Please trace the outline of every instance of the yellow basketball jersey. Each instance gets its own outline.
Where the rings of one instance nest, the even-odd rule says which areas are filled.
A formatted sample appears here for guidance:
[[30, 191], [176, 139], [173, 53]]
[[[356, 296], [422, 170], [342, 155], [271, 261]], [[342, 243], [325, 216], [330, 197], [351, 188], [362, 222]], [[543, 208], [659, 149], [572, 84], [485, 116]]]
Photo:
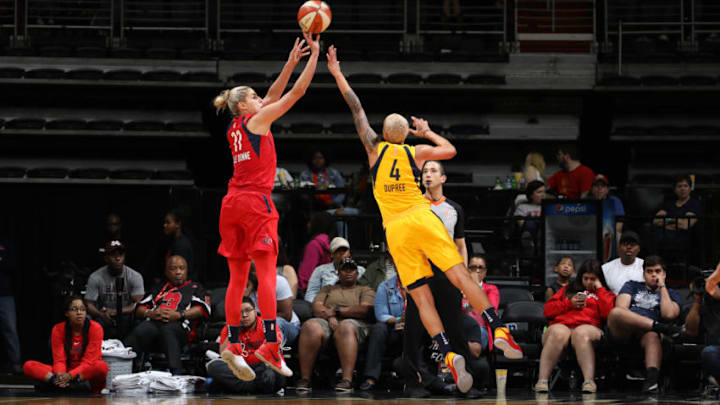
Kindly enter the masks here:
[[430, 206], [428, 200], [424, 198], [418, 185], [419, 173], [414, 161], [415, 151], [414, 147], [406, 144], [394, 144], [386, 142], [381, 142], [378, 147], [379, 152], [377, 161], [371, 170], [373, 182], [373, 191], [384, 222], [410, 209], [420, 206]]

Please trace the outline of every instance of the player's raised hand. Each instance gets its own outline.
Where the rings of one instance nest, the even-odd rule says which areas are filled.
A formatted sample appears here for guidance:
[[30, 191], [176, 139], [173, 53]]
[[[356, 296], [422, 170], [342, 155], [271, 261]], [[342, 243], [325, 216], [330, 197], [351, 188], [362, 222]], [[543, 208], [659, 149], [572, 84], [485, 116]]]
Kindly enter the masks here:
[[317, 34], [314, 40], [313, 37], [311, 33], [304, 30], [303, 35], [304, 37], [306, 42], [309, 46], [310, 50], [312, 54], [319, 54], [320, 46], [319, 42], [320, 40], [320, 36], [321, 35]]
[[341, 74], [340, 64], [337, 58], [337, 50], [334, 45], [331, 45], [328, 50], [326, 54], [328, 62], [328, 69], [330, 73], [334, 76], [340, 74]]
[[409, 132], [418, 137], [422, 138], [426, 137], [426, 133], [430, 131], [429, 125], [427, 120], [421, 118], [417, 118], [411, 115], [412, 124], [414, 129], [410, 127]]
[[288, 60], [289, 63], [297, 64], [303, 57], [310, 54], [310, 46], [306, 44], [305, 38], [301, 40], [296, 37], [294, 45], [289, 55]]

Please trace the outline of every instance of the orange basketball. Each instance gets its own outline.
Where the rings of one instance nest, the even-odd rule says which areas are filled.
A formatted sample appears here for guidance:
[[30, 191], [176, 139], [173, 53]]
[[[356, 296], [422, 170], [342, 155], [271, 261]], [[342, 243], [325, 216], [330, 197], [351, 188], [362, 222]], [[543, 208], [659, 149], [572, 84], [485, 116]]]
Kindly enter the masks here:
[[318, 34], [326, 30], [330, 24], [332, 19], [332, 14], [330, 8], [324, 1], [316, 0], [309, 1], [306, 1], [299, 9], [297, 17], [299, 25], [303, 31], [308, 31], [314, 34]]

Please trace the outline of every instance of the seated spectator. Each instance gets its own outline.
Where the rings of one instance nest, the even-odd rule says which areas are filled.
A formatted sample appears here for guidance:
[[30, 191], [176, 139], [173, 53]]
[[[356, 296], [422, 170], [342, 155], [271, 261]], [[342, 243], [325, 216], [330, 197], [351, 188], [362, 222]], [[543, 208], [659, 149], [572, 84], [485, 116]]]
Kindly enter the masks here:
[[[546, 198], [546, 189], [545, 184], [536, 180], [529, 183], [526, 188], [525, 193], [527, 201], [518, 204], [513, 214], [515, 216], [540, 218], [542, 215], [542, 200]], [[539, 229], [541, 229], [541, 224], [539, 220], [518, 220], [517, 223], [521, 230], [524, 237], [530, 237], [533, 239], [537, 239]]]
[[595, 175], [591, 169], [580, 162], [577, 158], [578, 155], [576, 149], [573, 145], [565, 145], [557, 151], [556, 157], [561, 170], [557, 172], [547, 181], [547, 185], [559, 196], [575, 199], [587, 197], [591, 189]]
[[[592, 184], [591, 194], [593, 198], [603, 201], [603, 213], [610, 212], [612, 218], [621, 217], [625, 215], [624, 207], [622, 201], [616, 196], [609, 194], [609, 182], [607, 177], [602, 174], [597, 174]], [[614, 220], [615, 234], [616, 240], [619, 240], [622, 234], [623, 222]]]
[[277, 274], [284, 277], [288, 283], [293, 295], [293, 299], [297, 297], [298, 281], [297, 274], [293, 266], [289, 264], [287, 253], [285, 246], [280, 240], [278, 246], [278, 256], [277, 260], [276, 265]]
[[[465, 334], [468, 339], [468, 344], [470, 352], [473, 357], [478, 358], [483, 352], [492, 349], [492, 343], [489, 339], [491, 331], [490, 326], [487, 322], [477, 310], [473, 308], [467, 298], [463, 296], [462, 303], [463, 311], [481, 328], [477, 328], [466, 316], [464, 326]], [[484, 282], [488, 269], [484, 256], [477, 254], [473, 254], [470, 258], [468, 268], [472, 277], [484, 291], [496, 311], [498, 310], [500, 295], [498, 288], [494, 285]]]
[[380, 284], [397, 276], [397, 270], [390, 252], [388, 250], [383, 257], [370, 264], [363, 274], [361, 276], [358, 284], [367, 286], [376, 291], [378, 290]]
[[692, 287], [694, 302], [692, 307], [686, 318], [685, 325], [687, 335], [694, 337], [704, 335], [706, 346], [701, 353], [702, 368], [707, 375], [713, 377], [716, 383], [720, 380], [720, 289], [718, 285], [720, 281], [720, 263], [712, 275], [705, 280], [698, 279], [699, 283], [694, 283]]
[[[285, 339], [284, 344], [290, 346], [294, 345], [300, 332], [301, 321], [293, 309], [293, 299], [292, 292], [286, 279], [280, 275], [276, 275], [276, 290], [277, 316], [276, 321]], [[252, 263], [244, 296], [250, 298], [256, 308], [257, 306], [257, 298], [258, 280], [254, 265]]]
[[171, 256], [167, 261], [165, 273], [167, 281], [164, 285], [159, 286], [139, 303], [135, 314], [138, 319], [146, 319], [136, 327], [124, 341], [125, 346], [133, 347], [136, 352], [140, 353], [156, 351], [161, 351], [166, 354], [170, 370], [173, 375], [181, 375], [185, 373], [181, 361], [182, 348], [188, 343], [191, 334], [198, 321], [209, 319], [211, 310], [208, 298], [201, 284], [187, 279], [187, 263], [182, 256]]
[[618, 294], [627, 281], [631, 281], [644, 282], [643, 271], [643, 259], [637, 257], [640, 250], [640, 239], [637, 233], [628, 230], [624, 232], [620, 238], [619, 249], [619, 257], [607, 263], [602, 266], [605, 279], [610, 289], [616, 294]]
[[691, 180], [689, 176], [685, 175], [681, 175], [675, 179], [674, 188], [675, 199], [668, 200], [664, 201], [662, 207], [655, 215], [657, 217], [666, 217], [653, 219], [653, 225], [658, 228], [663, 229], [652, 232], [653, 242], [653, 247], [664, 254], [669, 254], [678, 253], [680, 249], [685, 254], [690, 247], [690, 240], [688, 232], [699, 221], [695, 217], [702, 214], [701, 209], [701, 205], [699, 201], [691, 197]]
[[667, 288], [665, 284], [666, 274], [662, 259], [658, 256], [648, 256], [643, 263], [643, 271], [644, 282], [628, 281], [617, 296], [615, 306], [608, 318], [608, 325], [611, 336], [620, 342], [639, 341], [645, 355], [646, 376], [642, 392], [657, 392], [659, 372], [662, 360], [661, 334], [677, 337], [683, 329], [670, 323], [680, 315], [680, 300], [675, 291]]
[[335, 390], [341, 392], [352, 392], [352, 378], [359, 346], [365, 342], [369, 333], [370, 326], [366, 321], [369, 312], [373, 306], [375, 298], [375, 292], [368, 287], [357, 285], [358, 273], [358, 265], [350, 258], [346, 258], [340, 266], [339, 280], [338, 284], [324, 287], [315, 298], [312, 304], [312, 309], [315, 316], [302, 325], [299, 341], [299, 356], [301, 372], [301, 378], [296, 385], [296, 389], [301, 392], [306, 392], [312, 390], [310, 380], [314, 363], [321, 348], [333, 337], [340, 360], [340, 364], [342, 371], [342, 380], [335, 386]]
[[[226, 392], [238, 394], [273, 394], [285, 386], [285, 377], [277, 373], [257, 358], [254, 352], [264, 343], [265, 338], [262, 318], [257, 312], [255, 303], [248, 297], [243, 297], [242, 304], [242, 314], [239, 338], [239, 345], [233, 345], [227, 350], [229, 344], [227, 340], [227, 328], [223, 328], [220, 338], [220, 350], [222, 358], [212, 360], [206, 364], [208, 376], [213, 380], [210, 388], [211, 392]], [[283, 340], [281, 335], [278, 331], [278, 341]]]
[[315, 268], [331, 261], [329, 244], [331, 235], [333, 234], [334, 224], [332, 216], [326, 212], [316, 212], [311, 217], [308, 223], [308, 231], [311, 236], [309, 243], [305, 246], [301, 263], [298, 272], [298, 290], [304, 294], [309, 280]]
[[180, 209], [175, 209], [168, 212], [165, 216], [163, 224], [163, 232], [169, 239], [169, 245], [165, 255], [165, 259], [176, 255], [184, 258], [188, 267], [188, 278], [192, 280], [198, 280], [199, 275], [194, 260], [193, 244], [187, 234], [185, 216]]
[[556, 281], [545, 290], [545, 300], [548, 300], [558, 291], [569, 284], [571, 276], [575, 273], [574, 266], [574, 262], [572, 258], [568, 256], [560, 256], [557, 260], [553, 270], [557, 275]]
[[[312, 303], [317, 295], [323, 287], [334, 285], [338, 282], [340, 265], [345, 259], [351, 256], [350, 245], [346, 239], [339, 237], [334, 237], [330, 244], [330, 248], [332, 261], [317, 267], [310, 278], [304, 298], [308, 302]], [[365, 268], [359, 265], [358, 270], [359, 277], [363, 276], [365, 272]]]
[[35, 361], [27, 361], [23, 367], [24, 374], [28, 377], [42, 382], [36, 387], [40, 390], [66, 392], [83, 390], [83, 385], [87, 386], [87, 380], [91, 393], [98, 394], [105, 387], [108, 370], [108, 365], [102, 361], [101, 346], [103, 338], [103, 330], [100, 324], [87, 318], [87, 311], [85, 303], [81, 297], [73, 296], [66, 300], [65, 313], [66, 321], [57, 324], [52, 328], [51, 339], [53, 362], [51, 366]]
[[[345, 186], [343, 177], [339, 171], [329, 166], [329, 163], [322, 151], [317, 150], [312, 153], [311, 160], [307, 163], [308, 169], [304, 171], [300, 174], [301, 185], [308, 184], [313, 184], [317, 190], [325, 190], [329, 188], [340, 188]], [[317, 194], [314, 196], [316, 209], [324, 210], [334, 208], [341, 208], [345, 199], [345, 194]]]
[[593, 393], [598, 390], [594, 381], [595, 363], [595, 352], [593, 344], [603, 337], [603, 322], [608, 316], [614, 305], [615, 295], [606, 287], [600, 263], [596, 260], [587, 260], [581, 266], [574, 282], [562, 288], [547, 301], [544, 307], [544, 314], [550, 325], [544, 333], [542, 339], [543, 347], [540, 358], [539, 379], [535, 386], [536, 392], [547, 392], [549, 388], [548, 381], [551, 372], [570, 343], [574, 350], [583, 375], [582, 392]]
[[527, 154], [523, 170], [523, 175], [526, 187], [533, 181], [539, 181], [545, 184], [545, 170], [546, 164], [543, 155], [537, 152], [531, 152]]
[[365, 381], [360, 387], [361, 391], [372, 391], [375, 387], [382, 372], [382, 358], [385, 354], [388, 347], [394, 348], [393, 352], [401, 353], [402, 333], [404, 326], [404, 310], [406, 306], [406, 290], [400, 283], [399, 278], [396, 276], [382, 282], [378, 287], [375, 297], [374, 307], [376, 322], [369, 335], [365, 372]]
[[125, 247], [120, 240], [114, 240], [106, 243], [104, 250], [104, 256], [107, 264], [93, 272], [89, 277], [85, 296], [88, 312], [102, 327], [106, 338], [111, 339], [123, 339], [131, 328], [136, 305], [145, 295], [143, 278], [140, 273], [125, 265]]

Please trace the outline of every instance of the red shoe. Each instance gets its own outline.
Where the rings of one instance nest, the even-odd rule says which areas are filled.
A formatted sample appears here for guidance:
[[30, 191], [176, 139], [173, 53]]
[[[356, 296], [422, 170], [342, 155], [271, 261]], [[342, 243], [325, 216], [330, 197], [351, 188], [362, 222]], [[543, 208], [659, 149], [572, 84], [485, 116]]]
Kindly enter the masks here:
[[254, 380], [256, 376], [254, 370], [248, 365], [243, 357], [239, 355], [234, 354], [231, 350], [227, 349], [221, 353], [222, 360], [226, 362], [228, 366], [235, 376], [241, 380], [246, 381], [250, 381]]
[[448, 352], [445, 358], [444, 363], [451, 371], [458, 390], [462, 393], [465, 393], [469, 391], [473, 384], [473, 378], [471, 374], [466, 371], [465, 364], [465, 360], [463, 356], [453, 352]]
[[503, 351], [504, 356], [509, 359], [519, 359], [523, 358], [523, 353], [521, 348], [514, 340], [512, 336], [507, 327], [500, 327], [495, 329], [494, 336], [494, 347], [499, 349]]
[[287, 367], [281, 352], [279, 343], [264, 342], [254, 353], [256, 357], [276, 372], [287, 377], [291, 377], [293, 374], [292, 370]]

